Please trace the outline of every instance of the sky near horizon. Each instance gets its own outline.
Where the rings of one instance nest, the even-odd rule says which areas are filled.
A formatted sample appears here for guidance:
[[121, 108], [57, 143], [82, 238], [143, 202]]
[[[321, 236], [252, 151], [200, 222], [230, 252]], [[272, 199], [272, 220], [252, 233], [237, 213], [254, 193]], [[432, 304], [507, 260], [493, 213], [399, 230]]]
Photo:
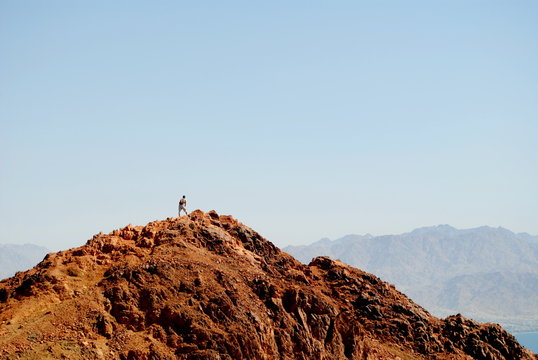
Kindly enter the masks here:
[[189, 208], [232, 215], [279, 246], [305, 244], [326, 237], [333, 239], [351, 233], [391, 234], [405, 232], [421, 226], [444, 224], [465, 228], [487, 225], [538, 235], [538, 1], [261, 1], [3, 1], [0, 7], [0, 243], [33, 243], [57, 250], [81, 245], [95, 233], [176, 216], [179, 196], [186, 194]]

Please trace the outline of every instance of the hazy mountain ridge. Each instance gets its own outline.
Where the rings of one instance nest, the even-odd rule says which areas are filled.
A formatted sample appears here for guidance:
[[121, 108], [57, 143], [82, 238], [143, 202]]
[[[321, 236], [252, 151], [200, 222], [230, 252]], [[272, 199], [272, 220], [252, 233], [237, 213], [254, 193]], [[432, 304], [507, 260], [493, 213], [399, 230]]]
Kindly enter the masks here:
[[12, 276], [18, 271], [22, 271], [30, 269], [43, 259], [46, 254], [50, 252], [47, 248], [32, 244], [17, 245], [13, 244], [0, 244], [0, 279], [6, 278]]
[[393, 284], [431, 312], [439, 316], [457, 312], [484, 321], [499, 322], [515, 331], [524, 330], [534, 330], [538, 328], [538, 311], [535, 304], [538, 304], [538, 237], [524, 233], [515, 233], [503, 228], [482, 227], [471, 229], [459, 230], [448, 225], [421, 228], [399, 235], [369, 236], [351, 235], [332, 241], [325, 239], [306, 246], [290, 246], [283, 249], [305, 263], [315, 256], [327, 255], [372, 273]]

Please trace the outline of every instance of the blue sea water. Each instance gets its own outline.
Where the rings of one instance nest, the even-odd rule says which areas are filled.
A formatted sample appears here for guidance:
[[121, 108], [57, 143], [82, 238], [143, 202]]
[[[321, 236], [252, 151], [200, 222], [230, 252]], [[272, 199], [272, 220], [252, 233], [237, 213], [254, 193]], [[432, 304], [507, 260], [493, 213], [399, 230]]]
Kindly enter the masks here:
[[514, 335], [517, 339], [519, 343], [535, 353], [538, 353], [538, 332], [534, 332], [532, 333], [524, 333], [514, 334]]

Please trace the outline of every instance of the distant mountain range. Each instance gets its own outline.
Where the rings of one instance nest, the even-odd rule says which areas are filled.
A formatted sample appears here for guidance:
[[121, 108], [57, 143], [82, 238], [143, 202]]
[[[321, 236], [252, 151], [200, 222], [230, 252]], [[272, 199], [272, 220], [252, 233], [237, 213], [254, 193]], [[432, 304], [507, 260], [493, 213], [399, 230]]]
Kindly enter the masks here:
[[421, 228], [405, 234], [380, 236], [362, 235], [348, 235], [336, 240], [323, 239], [306, 246], [289, 246], [282, 249], [306, 264], [314, 257], [326, 255], [372, 273], [393, 284], [401, 291], [435, 315], [441, 317], [457, 313], [482, 321], [499, 323], [514, 332], [538, 330], [538, 237], [523, 233], [516, 234], [504, 228], [481, 227], [472, 229], [460, 230], [447, 225]]
[[30, 269], [43, 259], [46, 254], [50, 252], [47, 248], [30, 244], [21, 245], [5, 244], [0, 244], [0, 279], [1, 279], [13, 276], [18, 271], [22, 271]]

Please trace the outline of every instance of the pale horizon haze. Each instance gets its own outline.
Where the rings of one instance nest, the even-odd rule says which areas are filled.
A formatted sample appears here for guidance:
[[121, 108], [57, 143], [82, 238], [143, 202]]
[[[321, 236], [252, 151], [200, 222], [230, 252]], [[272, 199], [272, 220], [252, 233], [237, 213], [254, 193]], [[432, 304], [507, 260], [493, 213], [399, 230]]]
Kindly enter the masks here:
[[176, 216], [178, 199], [186, 194], [189, 211], [199, 209], [232, 215], [279, 246], [307, 244], [324, 237], [334, 239], [350, 233], [379, 235], [407, 232], [419, 227], [446, 224], [462, 229], [487, 225], [538, 235], [538, 1], [282, 1], [260, 2], [238, 1], [4, 1], [0, 3], [0, 244], [34, 243], [55, 250], [79, 246], [96, 233]]

